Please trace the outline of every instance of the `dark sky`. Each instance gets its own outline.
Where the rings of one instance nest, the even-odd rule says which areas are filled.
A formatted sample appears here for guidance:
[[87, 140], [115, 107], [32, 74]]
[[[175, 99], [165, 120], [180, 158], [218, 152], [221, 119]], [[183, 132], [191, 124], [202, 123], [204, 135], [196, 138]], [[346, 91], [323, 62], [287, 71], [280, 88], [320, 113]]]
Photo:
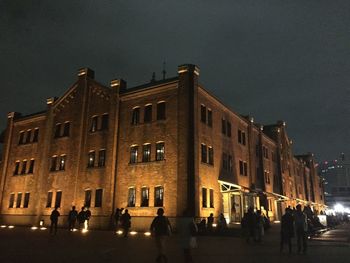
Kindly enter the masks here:
[[143, 1], [78, 1], [74, 0], [46, 1], [0, 0], [0, 68], [1, 86], [0, 109], [0, 129], [5, 128], [7, 111], [17, 111], [26, 114], [45, 109], [47, 97], [62, 95], [76, 79], [76, 73], [79, 68], [87, 66], [95, 70], [96, 80], [107, 85], [112, 78], [125, 78], [129, 87], [148, 82], [154, 70], [159, 78], [164, 59], [169, 77], [177, 75], [177, 66], [186, 63], [196, 64], [201, 68], [200, 82], [212, 93], [237, 112], [254, 116], [257, 122], [268, 124], [280, 119], [287, 121], [288, 134], [293, 140], [295, 154], [314, 152], [318, 160], [334, 159], [342, 152], [349, 153], [350, 136], [350, 29], [350, 0], [278, 0], [178, 1]]

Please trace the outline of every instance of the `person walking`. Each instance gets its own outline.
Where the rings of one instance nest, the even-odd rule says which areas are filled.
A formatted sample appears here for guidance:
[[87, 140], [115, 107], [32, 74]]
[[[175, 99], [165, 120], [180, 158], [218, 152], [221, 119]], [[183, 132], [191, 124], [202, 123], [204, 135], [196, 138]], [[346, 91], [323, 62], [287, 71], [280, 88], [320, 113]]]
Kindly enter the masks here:
[[254, 239], [255, 237], [256, 219], [256, 215], [255, 217], [254, 211], [252, 207], [250, 207], [247, 212], [242, 219], [241, 224], [244, 234], [247, 243], [249, 243], [251, 238]]
[[121, 214], [121, 209], [118, 208], [117, 207], [114, 215], [115, 225], [115, 230], [117, 231], [119, 226], [119, 222]]
[[120, 218], [121, 224], [122, 230], [123, 228], [124, 237], [127, 237], [128, 235], [129, 230], [131, 226], [131, 217], [129, 213], [128, 214], [128, 209], [125, 209], [124, 213], [122, 214]]
[[75, 225], [77, 218], [78, 214], [75, 208], [75, 206], [72, 206], [72, 208], [68, 215], [68, 221], [69, 225], [68, 229], [69, 231], [73, 231], [75, 227]]
[[291, 209], [287, 208], [285, 210], [285, 214], [282, 216], [281, 221], [281, 233], [280, 248], [280, 252], [283, 252], [283, 248], [285, 243], [289, 244], [288, 245], [290, 255], [292, 252], [292, 244], [291, 240], [294, 236], [294, 223], [293, 214], [292, 216], [293, 211]]
[[298, 253], [301, 253], [301, 248], [304, 255], [307, 251], [307, 233], [308, 227], [307, 220], [307, 216], [302, 212], [300, 203], [298, 204], [296, 208], [297, 209], [294, 216], [296, 232], [297, 237], [297, 241]]
[[195, 222], [195, 218], [187, 215], [185, 215], [185, 217], [181, 219], [179, 226], [181, 245], [183, 247], [184, 255], [184, 262], [187, 263], [191, 263], [195, 261], [193, 261], [192, 250], [197, 247], [197, 242], [198, 228]]
[[77, 217], [79, 226], [79, 230], [82, 230], [80, 229], [84, 228], [84, 224], [86, 219], [86, 216], [85, 207], [82, 207], [80, 212], [79, 213]]
[[255, 241], [257, 242], [261, 242], [264, 235], [264, 219], [261, 213], [261, 210], [257, 210], [255, 216], [256, 216], [255, 233]]
[[150, 230], [155, 239], [156, 246], [158, 251], [158, 256], [157, 254], [156, 262], [167, 262], [167, 258], [165, 254], [166, 237], [170, 235], [171, 231], [171, 226], [169, 221], [167, 217], [164, 216], [164, 212], [163, 208], [159, 208], [157, 211], [157, 215], [153, 220], [150, 227]]
[[213, 213], [210, 213], [210, 215], [207, 219], [207, 231], [210, 233], [212, 233], [213, 229], [213, 225], [214, 221]]
[[219, 216], [218, 221], [218, 232], [225, 232], [227, 229], [227, 223], [225, 218], [222, 212]]
[[52, 234], [53, 232], [53, 227], [54, 229], [54, 234], [56, 235], [57, 233], [58, 218], [60, 215], [59, 211], [58, 210], [58, 206], [56, 206], [52, 212], [50, 216], [51, 223], [50, 228], [50, 234]]
[[91, 217], [91, 214], [92, 216], [90, 209], [89, 211], [89, 207], [86, 207], [85, 215], [86, 225], [88, 230], [89, 226], [89, 221]]

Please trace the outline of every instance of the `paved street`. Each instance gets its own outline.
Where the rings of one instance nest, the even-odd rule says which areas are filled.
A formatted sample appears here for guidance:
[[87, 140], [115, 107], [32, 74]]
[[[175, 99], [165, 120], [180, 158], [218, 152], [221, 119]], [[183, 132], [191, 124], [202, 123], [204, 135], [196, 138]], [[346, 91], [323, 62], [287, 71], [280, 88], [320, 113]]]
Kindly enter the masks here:
[[[27, 228], [16, 227], [12, 229], [0, 229], [0, 244], [1, 250], [0, 263], [21, 262], [145, 262], [154, 262], [156, 253], [152, 238], [139, 234], [125, 239], [106, 231], [91, 231], [85, 234], [78, 232], [70, 233], [64, 230], [59, 230], [57, 236], [50, 236], [47, 230], [31, 230]], [[268, 261], [273, 262], [340, 262], [346, 262], [350, 257], [349, 235], [350, 225], [342, 226], [310, 241], [307, 255], [299, 255], [294, 252], [291, 256], [287, 253], [280, 254], [278, 246], [278, 225], [276, 225], [266, 234], [263, 244], [247, 244], [242, 239], [235, 237], [199, 237], [199, 248], [194, 251], [195, 262], [218, 262], [222, 263], [229, 262], [243, 262], [247, 263]], [[169, 262], [182, 262], [182, 256], [177, 236], [173, 235], [169, 239], [167, 252], [169, 257]]]

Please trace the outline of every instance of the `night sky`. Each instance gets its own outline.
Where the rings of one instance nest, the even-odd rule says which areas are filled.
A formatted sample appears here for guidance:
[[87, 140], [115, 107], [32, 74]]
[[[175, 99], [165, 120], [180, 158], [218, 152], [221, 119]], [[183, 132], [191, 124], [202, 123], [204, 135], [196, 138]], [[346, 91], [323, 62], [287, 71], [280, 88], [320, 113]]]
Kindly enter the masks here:
[[293, 141], [294, 154], [313, 152], [318, 160], [335, 159], [342, 152], [349, 153], [350, 132], [350, 0], [288, 0], [170, 1], [78, 1], [74, 0], [46, 1], [0, 0], [0, 68], [1, 86], [0, 109], [0, 130], [5, 129], [7, 112], [16, 111], [28, 114], [45, 109], [47, 97], [61, 96], [76, 79], [77, 69], [88, 66], [94, 70], [96, 80], [109, 86], [110, 79], [124, 78], [130, 87], [148, 82], [154, 70], [157, 78], [161, 78], [162, 63], [166, 60], [167, 77], [177, 76], [177, 65], [187, 63], [197, 64], [201, 69], [200, 82], [225, 104], [240, 114], [252, 115], [257, 123], [270, 124], [280, 120], [286, 121], [288, 134]]

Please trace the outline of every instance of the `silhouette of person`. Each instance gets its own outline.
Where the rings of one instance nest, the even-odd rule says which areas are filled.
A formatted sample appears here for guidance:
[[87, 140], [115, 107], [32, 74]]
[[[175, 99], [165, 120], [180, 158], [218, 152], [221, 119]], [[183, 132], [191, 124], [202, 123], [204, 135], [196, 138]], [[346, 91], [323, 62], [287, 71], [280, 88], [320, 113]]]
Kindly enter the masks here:
[[207, 219], [207, 230], [208, 232], [212, 232], [213, 230], [213, 226], [214, 220], [213, 213], [211, 213], [209, 217]]
[[131, 226], [131, 217], [129, 213], [128, 214], [128, 209], [125, 209], [124, 213], [122, 214], [120, 218], [121, 224], [122, 230], [123, 228], [124, 237], [127, 237], [128, 235], [129, 230]]
[[296, 208], [298, 208], [297, 209], [294, 216], [296, 232], [297, 236], [297, 241], [298, 253], [302, 252], [301, 251], [301, 247], [303, 249], [303, 253], [306, 253], [307, 249], [307, 229], [308, 231], [307, 217], [305, 213], [301, 211], [301, 206], [299, 203]]
[[51, 235], [53, 231], [53, 227], [55, 230], [54, 234], [56, 235], [57, 233], [58, 218], [60, 215], [59, 211], [58, 210], [58, 206], [56, 206], [52, 212], [50, 216], [51, 223], [50, 228], [50, 233]]
[[294, 235], [294, 223], [293, 214], [292, 216], [293, 211], [291, 209], [287, 208], [285, 210], [285, 214], [282, 216], [281, 221], [281, 231], [280, 250], [282, 253], [285, 242], [286, 243], [288, 243], [289, 253], [293, 252], [292, 251], [292, 244], [291, 239]]
[[121, 209], [117, 208], [114, 215], [115, 225], [116, 230], [118, 230], [120, 217], [121, 215]]
[[82, 228], [84, 228], [84, 224], [86, 219], [86, 216], [85, 207], [82, 207], [80, 212], [79, 213], [77, 217], [79, 225], [79, 231]]
[[167, 258], [165, 254], [166, 237], [170, 235], [171, 230], [171, 226], [169, 220], [164, 216], [164, 212], [163, 208], [159, 208], [157, 211], [157, 215], [153, 220], [150, 227], [150, 230], [153, 236], [155, 237], [155, 241], [158, 252], [158, 256], [157, 257], [156, 262], [167, 262]]
[[87, 223], [87, 229], [89, 226], [89, 221], [91, 217], [91, 210], [90, 212], [89, 207], [86, 207], [85, 215], [85, 219]]
[[75, 224], [77, 219], [78, 213], [75, 208], [75, 206], [72, 206], [72, 210], [69, 212], [68, 217], [68, 221], [69, 225], [68, 229], [69, 231], [73, 231], [74, 227], [75, 229]]

